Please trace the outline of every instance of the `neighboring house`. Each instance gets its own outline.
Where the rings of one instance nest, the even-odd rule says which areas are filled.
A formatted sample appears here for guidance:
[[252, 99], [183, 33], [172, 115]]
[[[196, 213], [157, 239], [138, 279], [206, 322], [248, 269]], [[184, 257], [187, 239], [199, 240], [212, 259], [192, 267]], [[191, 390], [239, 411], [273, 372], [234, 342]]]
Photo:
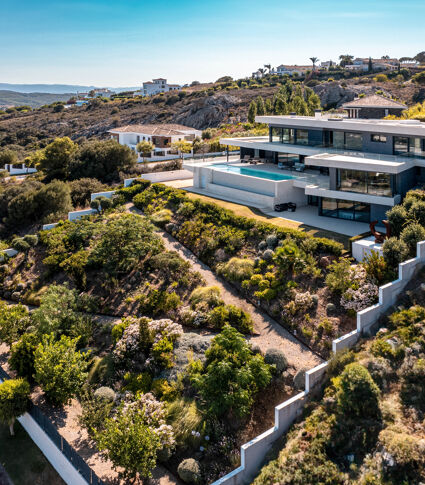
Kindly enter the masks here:
[[[87, 94], [86, 98], [90, 98], [103, 97], [108, 98], [115, 94], [116, 93], [112, 91], [107, 88], [97, 88], [95, 89], [94, 89]], [[90, 94], [93, 94], [93, 96], [90, 96]]]
[[[393, 71], [398, 69], [399, 63], [398, 59], [384, 59], [371, 59], [372, 63], [372, 70], [377, 71], [382, 70], [386, 70]], [[367, 72], [369, 69], [369, 58], [355, 58], [352, 63], [345, 66], [345, 69], [353, 71]]]
[[312, 66], [307, 66], [287, 65], [281, 65], [276, 68], [275, 72], [279, 75], [286, 75], [284, 74], [291, 76], [295, 75], [302, 76], [306, 74], [307, 72], [312, 70]]
[[390, 115], [400, 116], [403, 110], [407, 109], [406, 105], [383, 96], [375, 94], [376, 95], [365, 96], [346, 103], [342, 105], [342, 108], [348, 111], [348, 118], [380, 119]]
[[[185, 166], [194, 172], [194, 186], [206, 193], [271, 209], [277, 203], [294, 202], [299, 206], [311, 206], [318, 215], [367, 223], [374, 220], [380, 221], [386, 218], [386, 212], [401, 201], [407, 191], [425, 182], [425, 124], [414, 120], [370, 120], [322, 117], [320, 111], [313, 117], [291, 116], [257, 116], [255, 121], [269, 125], [269, 135], [264, 137], [226, 138], [219, 140], [222, 145], [241, 147], [241, 158], [246, 156], [257, 157], [270, 164], [252, 167], [244, 163], [233, 167], [222, 165]], [[265, 177], [260, 170], [266, 170]]]
[[323, 69], [328, 69], [333, 66], [335, 66], [337, 65], [334, 61], [330, 60], [328, 61], [323, 61], [320, 63], [320, 67]]
[[166, 79], [162, 78], [158, 78], [151, 81], [144, 82], [141, 90], [134, 92], [133, 96], [137, 96], [139, 95], [146, 96], [150, 96], [166, 92], [181, 90], [181, 86], [177, 84], [168, 84]]
[[185, 141], [193, 142], [196, 136], [202, 136], [202, 131], [182, 125], [176, 124], [147, 124], [145, 125], [130, 125], [109, 130], [110, 136], [121, 144], [129, 146], [132, 150], [136, 151], [137, 144], [142, 141], [147, 141], [152, 143], [155, 147], [150, 158], [164, 157], [164, 158], [173, 153], [171, 146], [174, 142]]

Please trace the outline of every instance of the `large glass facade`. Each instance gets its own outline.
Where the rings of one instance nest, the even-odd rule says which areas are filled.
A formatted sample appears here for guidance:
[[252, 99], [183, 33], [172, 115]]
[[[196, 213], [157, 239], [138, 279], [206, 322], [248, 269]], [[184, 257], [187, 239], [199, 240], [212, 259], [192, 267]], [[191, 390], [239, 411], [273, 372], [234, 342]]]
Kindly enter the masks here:
[[352, 201], [340, 200], [329, 198], [321, 198], [319, 209], [319, 214], [323, 216], [331, 217], [362, 222], [370, 222], [370, 205], [368, 204]]
[[392, 197], [393, 193], [391, 185], [391, 175], [386, 173], [378, 172], [369, 172], [353, 170], [339, 169], [338, 172], [338, 190], [342, 191], [360, 193], [381, 196]]
[[408, 156], [412, 157], [425, 158], [425, 140], [420, 138], [414, 137], [406, 137], [394, 136], [394, 154]]

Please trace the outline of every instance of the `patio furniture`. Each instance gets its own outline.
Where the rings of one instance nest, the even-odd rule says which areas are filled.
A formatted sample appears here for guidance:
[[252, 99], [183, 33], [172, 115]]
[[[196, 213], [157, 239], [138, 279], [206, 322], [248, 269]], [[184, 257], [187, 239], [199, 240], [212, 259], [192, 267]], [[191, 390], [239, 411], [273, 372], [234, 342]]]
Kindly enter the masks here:
[[305, 165], [302, 163], [295, 163], [294, 165], [295, 171], [299, 172], [303, 172], [305, 169]]
[[296, 203], [289, 202], [287, 205], [288, 205], [288, 211], [291, 212], [295, 212], [296, 210]]
[[246, 155], [243, 157], [244, 158], [240, 160], [240, 163], [249, 163], [250, 159], [251, 161], [251, 157], [250, 155]]
[[278, 212], [280, 212], [288, 210], [288, 203], [280, 203], [282, 204], [277, 204], [274, 206], [274, 210]]

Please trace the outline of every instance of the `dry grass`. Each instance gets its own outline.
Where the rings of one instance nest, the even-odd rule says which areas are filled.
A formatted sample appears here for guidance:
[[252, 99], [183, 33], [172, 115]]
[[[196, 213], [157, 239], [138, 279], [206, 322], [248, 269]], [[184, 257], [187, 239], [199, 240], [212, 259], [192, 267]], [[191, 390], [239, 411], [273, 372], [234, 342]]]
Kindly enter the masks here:
[[224, 208], [232, 211], [238, 215], [254, 219], [259, 221], [273, 224], [279, 227], [301, 230], [312, 236], [329, 238], [343, 244], [346, 250], [349, 248], [349, 237], [344, 235], [310, 226], [297, 222], [278, 217], [270, 216], [261, 212], [259, 209], [219, 199], [190, 192], [187, 192], [186, 195], [191, 198], [196, 199], [200, 199], [206, 202], [214, 203]]

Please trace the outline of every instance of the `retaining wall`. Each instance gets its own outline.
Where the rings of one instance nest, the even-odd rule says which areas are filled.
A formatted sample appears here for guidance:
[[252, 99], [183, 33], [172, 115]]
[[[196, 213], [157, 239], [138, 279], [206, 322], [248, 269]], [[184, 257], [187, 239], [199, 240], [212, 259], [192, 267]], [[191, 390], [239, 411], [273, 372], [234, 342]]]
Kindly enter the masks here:
[[91, 215], [96, 213], [98, 212], [94, 209], [83, 209], [85, 210], [73, 211], [68, 213], [68, 220], [71, 221], [77, 220], [84, 216]]
[[91, 198], [90, 200], [92, 201], [98, 197], [105, 197], [109, 199], [112, 198], [116, 191], [107, 191], [103, 192], [91, 193]]
[[[314, 387], [322, 383], [328, 366], [328, 361], [306, 372], [305, 381], [305, 391], [275, 407], [275, 427], [258, 436], [241, 447], [241, 466], [237, 468], [211, 485], [242, 485], [250, 482], [260, 469], [267, 453], [275, 441], [286, 432], [294, 421], [301, 413], [309, 394]], [[332, 348], [333, 353], [354, 346], [362, 334], [368, 334], [372, 327], [387, 310], [396, 303], [398, 297], [419, 268], [425, 264], [425, 241], [417, 243], [417, 253], [416, 257], [399, 265], [399, 278], [392, 282], [379, 288], [379, 303], [357, 313], [357, 329], [333, 341]]]
[[0, 260], [6, 259], [5, 258], [5, 256], [9, 257], [13, 257], [17, 255], [18, 253], [18, 251], [12, 248], [10, 248], [0, 251]]

